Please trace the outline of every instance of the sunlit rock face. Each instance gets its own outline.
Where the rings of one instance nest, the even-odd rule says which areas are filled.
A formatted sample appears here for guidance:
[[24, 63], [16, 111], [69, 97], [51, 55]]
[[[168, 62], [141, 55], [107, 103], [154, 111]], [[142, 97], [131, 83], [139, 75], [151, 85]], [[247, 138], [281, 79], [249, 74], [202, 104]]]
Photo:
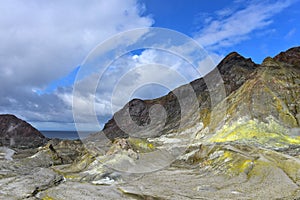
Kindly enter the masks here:
[[[265, 59], [261, 65], [241, 87], [236, 91], [223, 100], [227, 102], [227, 115], [226, 119], [220, 119], [220, 121], [213, 120], [215, 125], [223, 123], [224, 125], [214, 129], [213, 135], [211, 141], [219, 142], [234, 141], [251, 141], [266, 147], [273, 148], [287, 147], [291, 145], [300, 145], [300, 131], [299, 127], [300, 121], [300, 86], [300, 70], [299, 65], [294, 65], [290, 63], [298, 63], [293, 61], [287, 63], [283, 62], [287, 57], [286, 53], [292, 61], [300, 56], [298, 48], [293, 48], [285, 53], [281, 53], [273, 59], [269, 57]], [[222, 110], [222, 103], [216, 107]], [[290, 56], [295, 54], [295, 58]]]

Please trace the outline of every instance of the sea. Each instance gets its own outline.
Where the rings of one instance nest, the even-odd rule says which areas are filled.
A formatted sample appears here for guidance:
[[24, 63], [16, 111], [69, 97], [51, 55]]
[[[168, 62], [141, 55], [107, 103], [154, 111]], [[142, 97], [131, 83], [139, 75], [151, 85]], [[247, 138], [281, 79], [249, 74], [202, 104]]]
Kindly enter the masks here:
[[93, 133], [97, 132], [95, 131], [88, 131], [80, 132], [80, 137], [77, 131], [47, 131], [43, 130], [41, 131], [40, 131], [45, 137], [53, 139], [54, 138], [65, 139], [74, 140], [78, 139], [82, 139]]

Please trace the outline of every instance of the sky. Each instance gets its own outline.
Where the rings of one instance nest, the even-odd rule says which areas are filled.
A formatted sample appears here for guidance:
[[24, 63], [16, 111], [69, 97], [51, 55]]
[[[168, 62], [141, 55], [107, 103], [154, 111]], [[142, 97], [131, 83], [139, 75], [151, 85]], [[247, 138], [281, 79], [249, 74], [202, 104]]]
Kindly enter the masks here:
[[[261, 63], [265, 57], [275, 55], [292, 47], [300, 45], [300, 0], [222, 0], [218, 1], [184, 0], [89, 0], [41, 1], [1, 0], [0, 5], [0, 112], [13, 114], [27, 121], [40, 130], [75, 130], [74, 117], [84, 130], [99, 130], [108, 119], [129, 100], [133, 98], [156, 98], [180, 85], [198, 78], [213, 69], [216, 64], [230, 52], [235, 51], [257, 63]], [[206, 55], [196, 62], [199, 66], [192, 65], [182, 57], [194, 55], [195, 51], [191, 47], [190, 42], [197, 42], [202, 49], [199, 55]], [[144, 40], [152, 34], [161, 34], [161, 38], [157, 36], [153, 38], [153, 44]], [[167, 38], [169, 33], [180, 41], [173, 40], [170, 45]], [[96, 115], [98, 125], [93, 121]], [[157, 31], [156, 27], [165, 29]], [[139, 49], [129, 49], [132, 47], [139, 47]], [[124, 54], [116, 56], [124, 50]], [[74, 93], [76, 96], [74, 108]]]

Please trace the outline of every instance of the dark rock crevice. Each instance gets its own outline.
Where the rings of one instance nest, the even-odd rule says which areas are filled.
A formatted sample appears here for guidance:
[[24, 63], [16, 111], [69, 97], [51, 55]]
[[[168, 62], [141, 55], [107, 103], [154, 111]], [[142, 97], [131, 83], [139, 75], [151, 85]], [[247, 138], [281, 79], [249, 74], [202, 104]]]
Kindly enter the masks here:
[[57, 186], [64, 182], [65, 179], [64, 178], [62, 175], [56, 175], [48, 184], [42, 185], [35, 188], [33, 192], [29, 195], [28, 194], [27, 198], [33, 197], [38, 198], [38, 193], [45, 191], [49, 189]]

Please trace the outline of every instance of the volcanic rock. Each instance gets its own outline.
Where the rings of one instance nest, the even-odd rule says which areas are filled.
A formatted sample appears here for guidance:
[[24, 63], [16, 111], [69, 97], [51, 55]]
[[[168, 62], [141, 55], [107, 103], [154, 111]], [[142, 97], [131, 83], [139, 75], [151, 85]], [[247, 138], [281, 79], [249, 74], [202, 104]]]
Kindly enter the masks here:
[[[202, 117], [206, 117], [208, 115], [207, 110], [211, 110], [210, 88], [219, 88], [218, 84], [224, 84], [224, 89], [227, 94], [229, 94], [236, 90], [246, 81], [249, 76], [258, 66], [251, 59], [247, 59], [235, 52], [233, 52], [226, 56], [215, 69], [202, 78], [192, 81], [190, 84], [184, 85], [176, 89], [165, 96], [156, 99], [150, 100], [133, 99], [114, 115], [115, 116], [105, 124], [103, 131], [108, 138], [112, 140], [117, 137], [126, 138], [128, 137], [128, 132], [134, 132], [134, 128], [130, 129], [130, 126], [126, 132], [120, 128], [115, 119], [121, 119], [123, 124], [129, 126], [129, 122], [125, 122], [132, 120], [136, 125], [145, 127], [150, 124], [149, 110], [153, 105], [158, 104], [164, 107], [167, 115], [165, 123], [158, 134], [153, 134], [159, 125], [157, 124], [152, 124], [151, 129], [152, 130], [146, 129], [148, 135], [157, 136], [162, 135], [171, 130], [177, 129], [179, 127], [181, 116], [181, 106], [176, 95], [181, 94], [188, 91], [191, 86], [194, 93], [199, 102], [198, 103]], [[185, 104], [188, 104], [189, 94], [187, 92]], [[209, 81], [210, 87], [209, 89], [207, 85]], [[128, 113], [130, 114], [130, 118], [128, 117]], [[222, 100], [223, 99], [219, 99], [218, 102]]]
[[20, 119], [13, 115], [6, 114], [4, 115], [0, 115], [0, 144], [1, 146], [5, 146], [19, 148], [32, 148], [41, 146], [49, 140], [37, 130], [28, 123]]

